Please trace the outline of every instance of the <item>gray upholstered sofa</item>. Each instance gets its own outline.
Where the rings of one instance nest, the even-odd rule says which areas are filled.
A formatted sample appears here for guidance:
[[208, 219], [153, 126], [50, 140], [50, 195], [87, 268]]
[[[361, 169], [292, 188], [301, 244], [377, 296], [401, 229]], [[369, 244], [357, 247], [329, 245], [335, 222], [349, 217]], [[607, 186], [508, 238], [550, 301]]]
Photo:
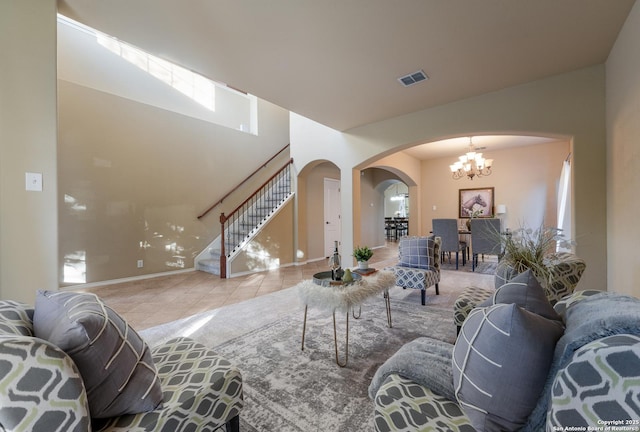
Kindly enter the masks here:
[[[542, 286], [549, 302], [553, 305], [563, 297], [573, 292], [586, 268], [586, 262], [575, 254], [566, 252], [549, 254], [545, 259], [545, 264], [549, 271], [549, 280], [544, 282]], [[495, 293], [494, 289], [481, 288], [472, 286], [466, 288], [458, 297], [454, 304], [454, 322], [458, 331], [471, 310], [488, 299]], [[495, 289], [512, 280], [516, 275], [503, 260], [498, 265], [495, 276]]]
[[70, 431], [212, 431], [227, 427], [227, 431], [239, 431], [239, 414], [243, 406], [242, 377], [236, 367], [208, 348], [188, 338], [176, 338], [151, 349], [126, 322], [94, 295], [57, 292], [39, 292], [35, 307], [12, 301], [0, 300], [0, 430], [33, 432]]
[[598, 291], [577, 291], [561, 300], [550, 310], [542, 302], [525, 300], [525, 305], [498, 303], [473, 310], [465, 321], [455, 345], [428, 338], [419, 338], [405, 345], [378, 370], [369, 388], [370, 396], [375, 402], [375, 430], [380, 431], [497, 431], [640, 430], [640, 300], [633, 297]]

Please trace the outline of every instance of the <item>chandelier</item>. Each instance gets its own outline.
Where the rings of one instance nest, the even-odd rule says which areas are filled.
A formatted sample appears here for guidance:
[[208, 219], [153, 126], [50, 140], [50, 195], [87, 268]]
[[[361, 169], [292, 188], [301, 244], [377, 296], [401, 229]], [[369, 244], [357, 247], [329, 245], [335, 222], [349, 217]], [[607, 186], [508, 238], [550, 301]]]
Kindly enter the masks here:
[[466, 154], [459, 157], [459, 160], [450, 166], [453, 178], [457, 180], [467, 176], [472, 181], [474, 177], [489, 176], [492, 172], [491, 170], [493, 159], [486, 159], [482, 157], [482, 153], [477, 153], [474, 148], [471, 136], [469, 139], [469, 150]]

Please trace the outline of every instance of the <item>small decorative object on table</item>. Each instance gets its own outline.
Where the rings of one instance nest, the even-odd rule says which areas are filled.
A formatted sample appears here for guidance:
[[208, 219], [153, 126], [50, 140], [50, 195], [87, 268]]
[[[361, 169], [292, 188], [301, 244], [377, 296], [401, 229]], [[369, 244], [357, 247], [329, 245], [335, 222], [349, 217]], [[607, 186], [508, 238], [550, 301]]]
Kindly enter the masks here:
[[367, 276], [376, 273], [378, 270], [372, 267], [369, 267], [365, 269], [358, 268], [353, 270], [353, 273], [358, 274], [363, 276]]
[[373, 251], [367, 246], [363, 246], [361, 247], [359, 246], [354, 249], [353, 256], [357, 261], [360, 269], [364, 270], [368, 268], [368, 263], [369, 259], [373, 256]]
[[351, 270], [348, 268], [347, 268], [342, 278], [343, 282], [343, 283], [348, 284], [353, 282], [354, 280]]
[[341, 257], [338, 250], [338, 241], [335, 241], [334, 251], [333, 255], [329, 259], [329, 266], [331, 270], [332, 280], [337, 281], [341, 280], [344, 273], [343, 269], [341, 267]]

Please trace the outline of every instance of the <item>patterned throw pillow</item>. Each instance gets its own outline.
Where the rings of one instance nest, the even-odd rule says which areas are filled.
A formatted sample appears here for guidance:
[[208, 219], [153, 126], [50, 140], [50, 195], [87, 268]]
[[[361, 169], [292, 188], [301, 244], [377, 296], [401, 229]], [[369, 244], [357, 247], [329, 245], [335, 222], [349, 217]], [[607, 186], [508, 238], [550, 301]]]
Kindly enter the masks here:
[[575, 304], [591, 296], [601, 294], [605, 291], [595, 290], [582, 290], [580, 291], [576, 291], [564, 297], [553, 306], [555, 310], [563, 320], [566, 320], [566, 314], [568, 309]]
[[567, 426], [572, 426], [577, 430], [594, 430], [608, 424], [619, 425], [621, 430], [638, 430], [639, 411], [638, 406], [638, 385], [640, 358], [640, 337], [628, 334], [622, 334], [602, 338], [585, 345], [576, 351], [568, 364], [557, 373], [552, 388], [552, 401], [547, 417], [547, 430], [567, 430]]
[[103, 418], [154, 410], [162, 401], [162, 391], [149, 348], [142, 338], [114, 311], [107, 306], [94, 294], [83, 294], [68, 292], [39, 291], [36, 298], [34, 321], [35, 335], [56, 345], [70, 356], [77, 366], [85, 384], [92, 418]]
[[434, 253], [435, 241], [434, 236], [424, 237], [417, 237], [406, 237], [401, 239], [399, 247], [399, 261], [398, 265], [407, 267], [423, 269], [431, 269], [435, 264], [432, 259]]
[[30, 336], [34, 336], [33, 329], [33, 308], [26, 304], [19, 302], [8, 300], [0, 300], [0, 334]]
[[509, 282], [503, 285], [494, 292], [492, 296], [479, 306], [482, 307], [503, 303], [507, 304], [514, 303], [523, 308], [531, 312], [553, 320], [561, 320], [561, 318], [556, 312], [547, 298], [543, 288], [531, 270], [527, 270], [519, 274]]
[[515, 304], [498, 304], [485, 308], [476, 308], [469, 315], [463, 324], [453, 352], [453, 375], [456, 398], [477, 431], [514, 431], [520, 429], [536, 405], [549, 371], [556, 343], [563, 333], [563, 326], [557, 321], [550, 320], [521, 308]]

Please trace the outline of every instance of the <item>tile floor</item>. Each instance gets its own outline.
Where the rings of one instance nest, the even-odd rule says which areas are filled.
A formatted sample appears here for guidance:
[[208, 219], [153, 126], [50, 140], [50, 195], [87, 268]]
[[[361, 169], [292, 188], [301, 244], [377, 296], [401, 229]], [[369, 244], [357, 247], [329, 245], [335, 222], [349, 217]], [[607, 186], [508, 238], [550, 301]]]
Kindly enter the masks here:
[[[295, 266], [228, 279], [222, 279], [218, 276], [199, 271], [189, 272], [91, 288], [82, 291], [95, 293], [126, 319], [133, 328], [141, 330], [223, 306], [236, 303], [291, 287], [305, 279], [310, 279], [314, 273], [328, 270], [327, 261], [321, 260], [299, 266]], [[390, 241], [384, 247], [375, 249], [370, 264], [378, 268], [397, 262], [397, 242]]]

